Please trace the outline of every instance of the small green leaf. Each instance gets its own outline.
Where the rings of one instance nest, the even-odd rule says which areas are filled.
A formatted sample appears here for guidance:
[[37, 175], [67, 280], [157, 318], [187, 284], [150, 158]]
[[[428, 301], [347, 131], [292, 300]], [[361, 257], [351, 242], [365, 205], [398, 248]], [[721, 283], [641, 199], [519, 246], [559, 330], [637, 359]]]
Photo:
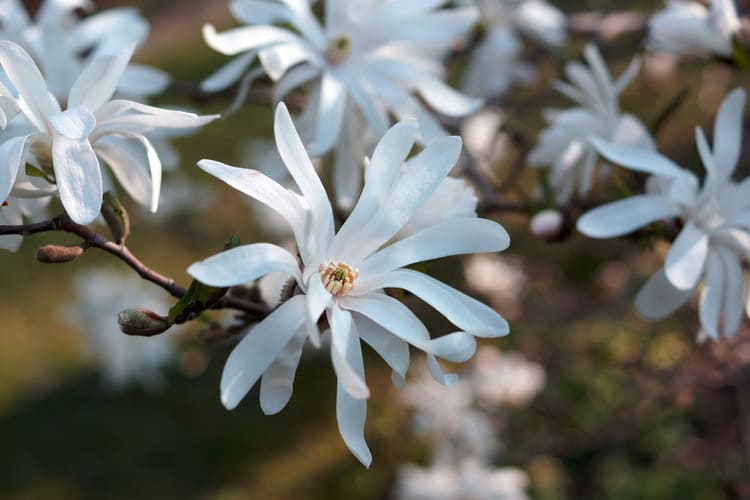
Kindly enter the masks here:
[[[169, 311], [168, 316], [168, 320], [170, 324], [180, 324], [196, 318], [202, 312], [209, 309], [219, 301], [226, 293], [229, 288], [223, 288], [213, 287], [202, 283], [194, 279], [185, 294]], [[240, 245], [240, 240], [233, 234], [224, 247], [224, 251], [234, 248]]]
[[748, 55], [740, 37], [737, 33], [732, 36], [732, 41], [733, 57], [736, 64], [738, 68], [743, 69], [747, 69], [750, 67], [750, 63], [748, 59]]
[[129, 215], [115, 193], [108, 191], [104, 193], [102, 207], [102, 215], [109, 228], [114, 240], [119, 244], [123, 244], [130, 233], [130, 224]]
[[41, 169], [32, 165], [27, 163], [25, 167], [25, 172], [27, 176], [41, 178], [48, 182], [52, 184], [56, 184], [56, 180], [47, 173]]

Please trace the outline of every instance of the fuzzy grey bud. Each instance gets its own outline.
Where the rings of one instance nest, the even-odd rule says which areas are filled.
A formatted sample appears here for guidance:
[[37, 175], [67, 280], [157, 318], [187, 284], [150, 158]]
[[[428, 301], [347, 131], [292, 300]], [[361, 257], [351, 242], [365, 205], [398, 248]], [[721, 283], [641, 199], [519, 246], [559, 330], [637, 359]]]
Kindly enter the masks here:
[[169, 329], [171, 325], [166, 317], [161, 316], [149, 310], [141, 308], [129, 308], [118, 313], [118, 323], [122, 332], [128, 335], [139, 336], [153, 336], [164, 332]]
[[57, 245], [46, 245], [39, 248], [36, 253], [36, 260], [41, 263], [46, 263], [51, 264], [71, 262], [83, 254], [85, 248], [80, 245], [67, 246]]

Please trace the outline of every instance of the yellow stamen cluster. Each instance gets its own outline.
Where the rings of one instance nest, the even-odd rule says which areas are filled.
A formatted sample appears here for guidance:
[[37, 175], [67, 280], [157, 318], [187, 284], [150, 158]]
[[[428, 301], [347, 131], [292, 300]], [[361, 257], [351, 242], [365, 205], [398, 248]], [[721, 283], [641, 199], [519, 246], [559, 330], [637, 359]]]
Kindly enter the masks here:
[[326, 52], [326, 56], [329, 62], [333, 64], [337, 64], [343, 61], [349, 54], [351, 50], [351, 42], [347, 36], [340, 36], [330, 40], [329, 45]]
[[346, 295], [353, 289], [354, 283], [359, 275], [359, 271], [345, 263], [329, 262], [321, 265], [319, 269], [321, 278], [325, 288], [328, 291], [333, 295], [340, 296]]

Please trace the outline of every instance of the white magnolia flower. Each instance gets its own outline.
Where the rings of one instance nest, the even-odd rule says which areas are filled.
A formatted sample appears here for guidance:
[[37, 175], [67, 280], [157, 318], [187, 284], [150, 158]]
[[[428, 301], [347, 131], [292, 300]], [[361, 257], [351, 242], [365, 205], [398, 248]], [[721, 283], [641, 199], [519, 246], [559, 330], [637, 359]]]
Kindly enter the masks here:
[[725, 56], [731, 56], [733, 52], [733, 38], [740, 28], [740, 22], [733, 0], [710, 0], [707, 8], [702, 2], [684, 0], [668, 0], [667, 7], [653, 15], [649, 22], [649, 37], [648, 44], [653, 50], [687, 54], [699, 54], [712, 53]]
[[638, 60], [634, 60], [623, 74], [614, 82], [600, 53], [596, 46], [588, 44], [583, 52], [589, 67], [576, 61], [566, 64], [565, 73], [571, 83], [555, 82], [554, 86], [558, 91], [577, 102], [580, 106], [564, 110], [546, 110], [545, 119], [550, 125], [540, 133], [539, 143], [529, 154], [528, 161], [533, 165], [551, 170], [549, 180], [559, 204], [568, 204], [575, 196], [584, 197], [588, 195], [594, 182], [594, 174], [597, 161], [597, 153], [591, 140], [598, 137], [615, 143], [653, 149], [653, 142], [647, 129], [635, 116], [619, 112], [618, 96], [637, 74], [640, 65]]
[[596, 146], [603, 155], [613, 162], [634, 170], [652, 174], [647, 194], [635, 196], [599, 207], [584, 214], [578, 222], [578, 230], [591, 237], [604, 238], [622, 235], [661, 219], [679, 218], [683, 226], [667, 255], [664, 268], [647, 282], [636, 297], [636, 308], [647, 318], [658, 319], [666, 316], [686, 302], [703, 278], [699, 310], [702, 329], [713, 339], [733, 335], [741, 323], [743, 305], [744, 277], [741, 261], [750, 254], [750, 181], [735, 182], [731, 177], [740, 157], [745, 90], [738, 88], [725, 98], [716, 117], [712, 151], [701, 128], [696, 129], [697, 147], [707, 174], [702, 185], [693, 173], [676, 165], [669, 159], [657, 153], [597, 141]]
[[[0, 40], [0, 64], [18, 93], [17, 99], [4, 88], [0, 88], [0, 119], [9, 114], [3, 104], [11, 103], [23, 113], [28, 130], [4, 141], [0, 147], [0, 201], [7, 198], [19, 171], [26, 163], [30, 163], [53, 176], [63, 206], [73, 221], [84, 225], [92, 222], [99, 214], [103, 191], [100, 158], [107, 163], [117, 179], [134, 199], [156, 211], [161, 180], [161, 162], [146, 135], [159, 128], [196, 127], [212, 121], [217, 116], [202, 116], [154, 107], [122, 99], [110, 100], [132, 53], [132, 47], [116, 56], [99, 56], [79, 74], [69, 93], [65, 110], [50, 93], [42, 75], [29, 55], [16, 43]], [[137, 161], [142, 157], [146, 158], [145, 162]]]
[[80, 329], [84, 335], [87, 348], [95, 358], [107, 383], [118, 389], [138, 382], [148, 389], [157, 389], [163, 381], [163, 370], [175, 357], [175, 349], [170, 336], [137, 337], [127, 335], [121, 332], [117, 322], [118, 312], [133, 305], [133, 300], [137, 300], [139, 305], [152, 310], [166, 310], [170, 305], [163, 293], [158, 293], [154, 287], [131, 273], [124, 274], [104, 269], [91, 269], [77, 276], [74, 283], [76, 299], [61, 311], [64, 318], [72, 325]]
[[395, 496], [397, 500], [524, 500], [529, 498], [526, 493], [529, 481], [527, 475], [520, 469], [510, 467], [492, 468], [470, 457], [455, 465], [451, 464], [437, 463], [428, 468], [424, 468], [409, 463], [399, 468]]
[[543, 367], [536, 363], [529, 361], [519, 353], [501, 353], [497, 348], [490, 346], [483, 346], [478, 351], [473, 363], [471, 375], [471, 384], [475, 392], [478, 403], [486, 408], [496, 408], [504, 405], [518, 407], [523, 406], [541, 391], [545, 384], [545, 373]]
[[471, 96], [492, 97], [502, 95], [514, 84], [526, 82], [532, 79], [534, 74], [533, 67], [519, 60], [523, 45], [517, 33], [520, 32], [545, 45], [560, 46], [566, 38], [566, 18], [561, 11], [542, 0], [462, 0], [460, 4], [477, 6], [480, 12], [479, 23], [484, 29], [485, 34], [473, 52], [465, 75], [462, 90]]
[[495, 426], [489, 416], [475, 406], [474, 389], [469, 380], [461, 380], [448, 388], [432, 380], [426, 368], [422, 365], [417, 377], [409, 381], [400, 393], [399, 398], [403, 404], [414, 410], [414, 428], [417, 433], [429, 438], [433, 446], [433, 455], [441, 461], [456, 461], [464, 457], [481, 457], [489, 460], [500, 447]]
[[[391, 128], [377, 146], [366, 174], [364, 189], [348, 220], [336, 233], [331, 205], [283, 103], [276, 110], [275, 133], [278, 151], [302, 194], [287, 190], [258, 171], [227, 166], [214, 161], [202, 160], [198, 166], [235, 188], [276, 210], [292, 227], [300, 258], [278, 246], [266, 243], [246, 245], [219, 254], [191, 266], [187, 271], [200, 281], [215, 286], [232, 286], [254, 280], [275, 271], [290, 275], [290, 297], [246, 335], [231, 354], [225, 366], [221, 384], [222, 403], [232, 410], [261, 377], [260, 405], [267, 414], [279, 412], [289, 400], [302, 345], [308, 337], [315, 344], [319, 343], [318, 320], [324, 313], [332, 330], [331, 357], [338, 380], [337, 409], [339, 428], [348, 447], [362, 463], [369, 464], [372, 458], [363, 436], [368, 389], [365, 383], [360, 340], [369, 343], [393, 369], [396, 377], [403, 380], [409, 361], [409, 344], [426, 352], [433, 377], [448, 384], [456, 379], [442, 373], [436, 357], [458, 362], [467, 360], [477, 347], [473, 336], [494, 337], [508, 333], [507, 322], [489, 307], [422, 273], [404, 268], [410, 264], [450, 255], [503, 250], [510, 243], [506, 231], [496, 222], [474, 217], [449, 219], [385, 247], [443, 180], [460, 154], [460, 139], [451, 136], [433, 141], [402, 170], [403, 164], [417, 137], [417, 122], [410, 119]], [[385, 288], [402, 288], [420, 297], [462, 330], [433, 340], [420, 320], [399, 301], [383, 292]]]
[[[390, 123], [389, 112], [399, 118], [414, 117], [419, 121], [422, 144], [447, 133], [413, 93], [436, 111], [447, 116], [466, 116], [481, 106], [481, 101], [462, 95], [443, 83], [444, 69], [440, 58], [452, 48], [453, 42], [471, 28], [477, 17], [475, 8], [440, 8], [446, 1], [395, 2], [384, 0], [327, 0], [324, 5], [325, 20], [322, 25], [313, 14], [309, 2], [302, 0], [232, 0], [230, 8], [236, 18], [248, 25], [218, 34], [210, 24], [204, 27], [204, 37], [210, 46], [225, 55], [240, 55], [203, 82], [204, 89], [211, 91], [224, 88], [241, 78], [257, 56], [264, 72], [275, 82], [273, 93], [275, 100], [280, 100], [292, 90], [309, 82], [313, 83], [308, 106], [299, 120], [300, 131], [311, 155], [318, 156], [330, 150], [341, 139], [348, 104], [353, 103], [360, 110], [376, 138], [382, 137]], [[293, 29], [270, 25], [284, 22]]]
[[[145, 40], [149, 31], [149, 25], [134, 8], [115, 8], [92, 14], [82, 18], [77, 11], [82, 10], [89, 11], [93, 9], [93, 4], [85, 0], [44, 0], [33, 20], [20, 0], [0, 0], [0, 39], [14, 41], [23, 47], [34, 58], [48, 83], [49, 89], [58, 100], [64, 101], [75, 80], [86, 64], [102, 55], [115, 55], [134, 44], [140, 46]], [[123, 73], [122, 79], [118, 83], [118, 94], [138, 99], [163, 92], [169, 82], [169, 76], [161, 70], [144, 65], [130, 64]]]

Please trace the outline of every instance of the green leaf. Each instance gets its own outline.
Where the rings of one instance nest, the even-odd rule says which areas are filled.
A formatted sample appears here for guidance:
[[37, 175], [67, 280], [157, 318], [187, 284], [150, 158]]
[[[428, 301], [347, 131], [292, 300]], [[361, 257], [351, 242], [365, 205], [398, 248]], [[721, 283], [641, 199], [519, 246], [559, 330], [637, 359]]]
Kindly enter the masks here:
[[[229, 288], [221, 288], [209, 286], [194, 279], [185, 294], [169, 311], [167, 318], [170, 324], [180, 324], [198, 317], [200, 313], [214, 306], [226, 293]], [[240, 245], [240, 240], [233, 234], [224, 247], [224, 251], [234, 248]]]
[[52, 184], [56, 184], [56, 180], [47, 173], [41, 169], [32, 165], [27, 163], [25, 167], [25, 172], [27, 176], [41, 178], [48, 182]]

